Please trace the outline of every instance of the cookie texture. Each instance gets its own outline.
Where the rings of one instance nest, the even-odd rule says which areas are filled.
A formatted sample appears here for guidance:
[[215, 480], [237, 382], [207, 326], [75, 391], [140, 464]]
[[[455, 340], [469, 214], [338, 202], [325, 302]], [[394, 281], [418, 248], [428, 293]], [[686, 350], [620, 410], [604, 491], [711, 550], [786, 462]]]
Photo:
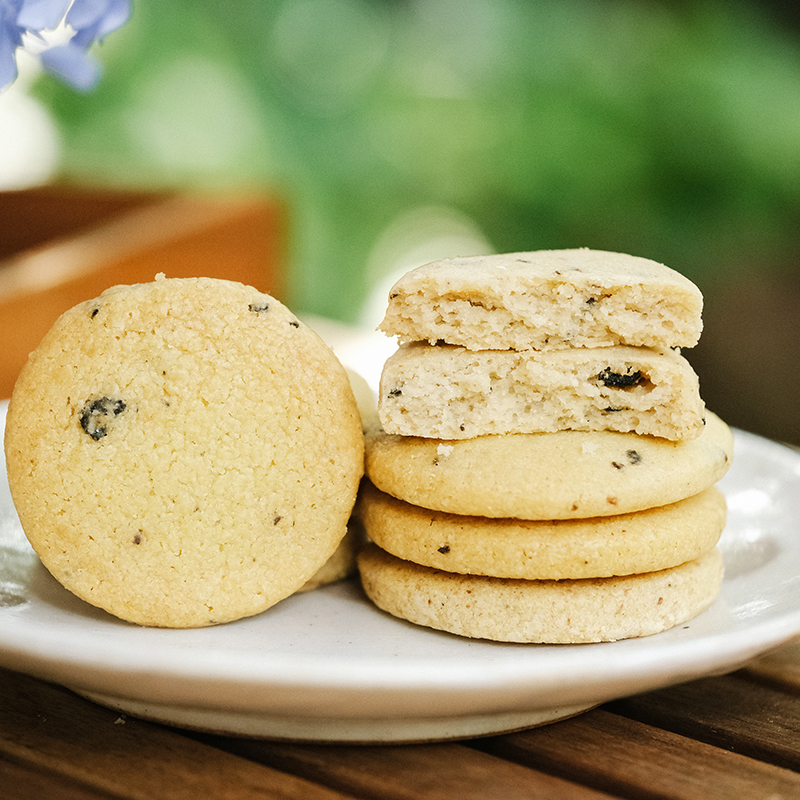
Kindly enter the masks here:
[[62, 315], [21, 372], [9, 405], [5, 443], [9, 482], [24, 531], [47, 569], [75, 595], [123, 619], [144, 625], [174, 627], [205, 626], [259, 613], [300, 588], [333, 556], [345, 534], [364, 464], [361, 422], [346, 372], [326, 344], [277, 300], [240, 284], [218, 279], [158, 279], [152, 283], [115, 287]]
[[366, 481], [356, 507], [369, 538], [382, 549], [406, 561], [453, 573], [532, 580], [606, 577], [656, 571], [676, 566], [699, 557], [717, 544], [726, 520], [726, 503], [721, 492], [713, 486], [697, 495], [669, 505], [627, 514], [581, 520], [534, 521], [463, 516], [433, 511], [408, 504], [379, 491]]
[[714, 413], [706, 411], [706, 426], [698, 438], [678, 442], [634, 433], [562, 431], [556, 433], [491, 435], [459, 440], [441, 440], [388, 434], [380, 428], [370, 428], [366, 435], [366, 473], [376, 487], [395, 497], [429, 509], [465, 515], [543, 520], [569, 519], [620, 514], [673, 503], [699, 493], [722, 478], [733, 461], [733, 436], [728, 426]]
[[347, 532], [337, 548], [331, 556], [303, 586], [297, 592], [305, 592], [345, 580], [355, 575], [357, 571], [356, 556], [366, 541], [363, 526], [358, 519], [351, 519], [348, 525]]
[[698, 559], [662, 571], [619, 577], [558, 581], [529, 581], [453, 574], [403, 561], [370, 544], [358, 557], [364, 591], [378, 607], [391, 614], [416, 624], [467, 637], [509, 642], [529, 643], [572, 644], [608, 641], [652, 635], [685, 622], [707, 608], [720, 590], [723, 572], [722, 556], [716, 547]]
[[447, 259], [424, 265], [405, 274], [390, 290], [388, 306], [379, 330], [402, 341], [442, 341], [472, 349], [541, 349], [571, 347], [600, 347], [620, 344], [655, 347], [690, 347], [697, 343], [702, 329], [702, 295], [695, 285], [681, 274], [657, 262], [625, 254], [585, 249], [569, 249]]
[[[298, 591], [304, 592], [344, 580], [355, 575], [357, 571], [356, 556], [367, 540], [361, 520], [352, 515], [347, 526], [347, 532], [334, 553]], [[377, 414], [374, 393], [365, 379], [352, 369], [345, 367], [363, 426], [370, 423], [374, 424]]]
[[384, 364], [380, 385], [380, 418], [386, 433], [445, 439], [463, 439], [489, 434], [554, 432], [564, 430], [632, 432], [675, 440], [695, 438], [702, 432], [704, 411], [697, 375], [683, 356], [671, 349], [619, 346], [538, 351], [494, 350], [471, 350], [458, 346], [413, 342], [401, 346]]

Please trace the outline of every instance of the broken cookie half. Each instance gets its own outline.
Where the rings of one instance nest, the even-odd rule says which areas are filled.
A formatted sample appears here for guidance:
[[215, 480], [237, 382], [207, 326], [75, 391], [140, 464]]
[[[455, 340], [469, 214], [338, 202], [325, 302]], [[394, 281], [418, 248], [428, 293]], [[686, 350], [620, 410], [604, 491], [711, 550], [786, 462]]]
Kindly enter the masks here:
[[385, 363], [381, 378], [380, 417], [386, 433], [456, 440], [489, 434], [554, 432], [563, 430], [631, 432], [674, 440], [697, 438], [704, 428], [704, 409], [697, 376], [685, 358], [673, 350], [621, 346], [540, 351], [473, 350], [451, 345], [430, 346], [422, 342], [402, 345]]

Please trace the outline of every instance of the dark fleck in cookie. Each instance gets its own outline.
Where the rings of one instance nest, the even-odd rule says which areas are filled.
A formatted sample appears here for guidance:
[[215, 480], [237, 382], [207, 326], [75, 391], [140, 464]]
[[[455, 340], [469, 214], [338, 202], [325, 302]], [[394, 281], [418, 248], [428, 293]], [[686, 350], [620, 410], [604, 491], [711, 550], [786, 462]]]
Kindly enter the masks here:
[[240, 284], [212, 279], [160, 279], [152, 283], [115, 287], [63, 314], [21, 371], [9, 406], [5, 442], [9, 482], [25, 533], [46, 567], [69, 591], [125, 620], [151, 626], [190, 627], [220, 623], [258, 613], [304, 586], [335, 552], [345, 534], [363, 467], [363, 439], [360, 418], [346, 372], [322, 340], [277, 300]]

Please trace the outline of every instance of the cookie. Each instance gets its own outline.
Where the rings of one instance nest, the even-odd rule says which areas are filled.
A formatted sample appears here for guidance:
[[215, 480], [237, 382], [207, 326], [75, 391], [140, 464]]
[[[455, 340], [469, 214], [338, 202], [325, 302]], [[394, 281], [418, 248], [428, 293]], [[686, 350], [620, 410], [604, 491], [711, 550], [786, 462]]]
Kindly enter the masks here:
[[[358, 552], [367, 540], [360, 519], [351, 517], [347, 527], [347, 532], [334, 553], [306, 583], [298, 591], [304, 592], [344, 580], [355, 575], [357, 571], [356, 558]], [[375, 412], [374, 394], [365, 379], [351, 368], [345, 367], [362, 421], [374, 418]]]
[[608, 346], [621, 344], [662, 348], [694, 346], [701, 333], [702, 294], [685, 276], [657, 262], [629, 255], [584, 249], [569, 249], [447, 259], [421, 266], [403, 275], [390, 290], [388, 308], [379, 329], [402, 342], [415, 341], [444, 342], [472, 349], [535, 349]]
[[452, 574], [398, 559], [372, 544], [358, 556], [363, 587], [368, 597], [384, 611], [413, 623], [466, 637], [508, 642], [566, 644], [612, 641], [655, 634], [687, 621], [708, 607], [720, 592], [723, 570], [721, 555], [717, 547], [697, 559], [673, 568], [650, 573], [619, 577], [556, 581], [528, 581]]
[[375, 489], [369, 482], [365, 482], [357, 504], [358, 514], [370, 539], [382, 549], [403, 560], [453, 573], [532, 580], [596, 578], [657, 571], [695, 559], [715, 546], [725, 525], [726, 505], [722, 493], [713, 487], [687, 499], [661, 507], [626, 514], [582, 520], [531, 521], [456, 515], [433, 511], [405, 503]]
[[345, 367], [349, 379], [362, 423], [363, 429], [372, 428], [379, 424], [375, 392], [366, 380], [361, 375], [351, 368]]
[[5, 444], [10, 488], [24, 531], [47, 569], [71, 592], [125, 620], [149, 626], [192, 627], [215, 624], [259, 613], [302, 587], [335, 552], [345, 534], [363, 468], [363, 439], [360, 418], [346, 372], [328, 346], [276, 299], [240, 284], [212, 279], [159, 279], [152, 283], [115, 287], [63, 314], [21, 371], [8, 410]]
[[366, 435], [366, 473], [378, 489], [414, 505], [455, 514], [540, 520], [571, 519], [627, 513], [675, 502], [697, 494], [717, 482], [729, 469], [733, 455], [733, 436], [728, 426], [714, 414], [706, 410], [706, 426], [698, 438], [678, 442], [630, 433], [562, 431], [556, 433], [491, 435], [459, 440], [442, 440], [386, 434], [381, 428], [370, 428]]
[[632, 432], [675, 440], [694, 438], [702, 433], [704, 409], [697, 376], [686, 359], [673, 350], [623, 346], [535, 351], [495, 350], [473, 350], [451, 345], [433, 346], [417, 342], [402, 345], [384, 364], [380, 385], [380, 418], [386, 433], [445, 439], [462, 439], [489, 434], [554, 432], [564, 430]]
[[356, 557], [359, 551], [364, 545], [366, 540], [363, 527], [358, 520], [350, 519], [346, 534], [333, 554], [297, 592], [305, 592], [345, 580], [355, 575], [357, 571]]

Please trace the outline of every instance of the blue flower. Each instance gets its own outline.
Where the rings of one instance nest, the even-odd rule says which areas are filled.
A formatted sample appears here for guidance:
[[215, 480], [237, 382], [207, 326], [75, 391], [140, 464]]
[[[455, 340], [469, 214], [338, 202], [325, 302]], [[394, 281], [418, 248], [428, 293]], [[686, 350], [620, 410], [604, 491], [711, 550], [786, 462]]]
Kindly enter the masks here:
[[[131, 0], [0, 0], [0, 92], [17, 78], [16, 52], [19, 47], [24, 46], [23, 37], [26, 33], [36, 38], [43, 46], [40, 56], [43, 65], [47, 70], [74, 87], [83, 90], [92, 89], [99, 79], [100, 68], [89, 52], [90, 46], [126, 23], [131, 13]], [[42, 33], [55, 29], [63, 20], [74, 33], [67, 43], [49, 46]]]
[[16, 50], [22, 43], [22, 36], [25, 29], [17, 23], [21, 5], [21, 0], [0, 0], [0, 87], [4, 87], [17, 78], [17, 69], [15, 57]]

